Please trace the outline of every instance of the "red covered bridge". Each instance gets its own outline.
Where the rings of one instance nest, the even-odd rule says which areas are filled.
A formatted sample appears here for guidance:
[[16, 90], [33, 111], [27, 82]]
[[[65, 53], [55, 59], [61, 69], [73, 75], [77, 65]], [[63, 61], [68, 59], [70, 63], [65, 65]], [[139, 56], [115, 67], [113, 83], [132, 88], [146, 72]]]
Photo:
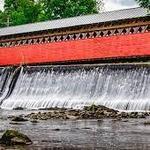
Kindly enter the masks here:
[[13, 27], [4, 28], [0, 29], [0, 66], [15, 65], [32, 64], [48, 64], [75, 63], [94, 62], [98, 62], [114, 60], [139, 59], [150, 58], [150, 17], [144, 9], [140, 8], [132, 8], [134, 9], [129, 9], [109, 12], [105, 12], [100, 14], [84, 16], [76, 17], [65, 19], [44, 22], [33, 24], [24, 25]]

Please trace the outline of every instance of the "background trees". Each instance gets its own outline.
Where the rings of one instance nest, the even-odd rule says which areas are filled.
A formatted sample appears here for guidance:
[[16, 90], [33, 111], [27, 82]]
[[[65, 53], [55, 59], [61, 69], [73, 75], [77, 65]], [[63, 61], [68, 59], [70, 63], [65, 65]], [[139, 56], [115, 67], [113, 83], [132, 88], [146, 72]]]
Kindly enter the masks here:
[[136, 0], [139, 4], [141, 6], [148, 9], [149, 11], [150, 9], [150, 0]]
[[41, 10], [40, 3], [36, 2], [33, 1], [35, 0], [5, 0], [4, 7], [4, 11], [7, 17], [8, 19], [9, 17], [9, 24], [12, 25], [18, 25], [22, 24], [31, 23], [38, 21], [38, 17], [40, 13]]
[[[0, 11], [0, 27], [10, 26], [14, 25], [18, 25], [43, 21], [55, 19], [65, 18], [69, 17], [85, 15], [98, 13], [103, 6], [103, 0], [4, 0], [4, 11]], [[136, 0], [139, 4], [141, 6], [150, 10], [150, 0]]]
[[70, 17], [84, 15], [98, 13], [101, 7], [100, 7], [102, 3], [102, 0], [98, 0], [100, 1], [98, 2], [95, 0], [4, 0], [4, 12], [0, 11], [0, 27], [15, 25], [19, 25], [28, 23], [32, 23], [42, 21]]
[[46, 19], [56, 19], [70, 17], [84, 15], [96, 13], [98, 13], [100, 6], [99, 8], [100, 4], [101, 3], [97, 4], [99, 3], [95, 0], [42, 0], [41, 2], [42, 4]]

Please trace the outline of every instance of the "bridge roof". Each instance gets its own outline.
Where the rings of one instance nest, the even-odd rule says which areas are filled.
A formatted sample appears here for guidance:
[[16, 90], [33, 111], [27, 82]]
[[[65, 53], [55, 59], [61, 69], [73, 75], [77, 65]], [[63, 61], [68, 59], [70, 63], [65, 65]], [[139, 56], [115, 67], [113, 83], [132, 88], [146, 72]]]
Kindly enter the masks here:
[[0, 29], [0, 36], [5, 36], [10, 35], [27, 33], [34, 32], [42, 31], [47, 30], [58, 29], [62, 28], [78, 26], [92, 24], [96, 23], [100, 23], [114, 21], [122, 20], [126, 19], [130, 19], [135, 18], [144, 17], [148, 15], [146, 10], [142, 8], [138, 7], [136, 8], [127, 9], [114, 11], [104, 12], [99, 14], [82, 16], [74, 17], [69, 18], [43, 22], [28, 24], [18, 26], [3, 28]]

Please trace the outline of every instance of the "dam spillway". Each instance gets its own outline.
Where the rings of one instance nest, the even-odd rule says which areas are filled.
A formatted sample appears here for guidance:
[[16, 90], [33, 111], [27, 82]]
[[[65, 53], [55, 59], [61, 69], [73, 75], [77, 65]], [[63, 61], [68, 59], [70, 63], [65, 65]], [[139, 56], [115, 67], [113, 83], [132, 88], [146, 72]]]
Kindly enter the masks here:
[[120, 110], [139, 111], [150, 111], [150, 68], [146, 65], [135, 65], [131, 64], [127, 65], [117, 65], [74, 65], [66, 66], [30, 66], [22, 67], [15, 69], [10, 67], [2, 68], [0, 70], [0, 86], [1, 94], [0, 98], [1, 104], [1, 108], [6, 109], [13, 109], [19, 107], [30, 109], [52, 108], [56, 107], [63, 108], [82, 108], [82, 107], [94, 104], [97, 105], [103, 105], [112, 108]]
[[[68, 18], [29, 24], [19, 26], [2, 28], [0, 32], [0, 107], [4, 109], [13, 109], [18, 107], [22, 107], [28, 109], [35, 109], [56, 107], [75, 108], [81, 108], [87, 105], [93, 105], [91, 104], [102, 105], [119, 110], [138, 111], [146, 111], [150, 110], [150, 73], [149, 65], [144, 64], [144, 62], [149, 62], [150, 58], [150, 39], [150, 22], [148, 13], [145, 9], [138, 7], [140, 8], [134, 8], [107, 12], [91, 15]], [[129, 63], [127, 64], [119, 64], [121, 63]]]

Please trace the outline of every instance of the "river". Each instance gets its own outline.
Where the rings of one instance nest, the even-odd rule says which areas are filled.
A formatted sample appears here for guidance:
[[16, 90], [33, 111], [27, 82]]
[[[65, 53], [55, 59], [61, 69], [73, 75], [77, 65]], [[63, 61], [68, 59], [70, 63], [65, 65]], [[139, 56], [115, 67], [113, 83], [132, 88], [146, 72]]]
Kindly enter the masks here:
[[121, 121], [117, 121], [112, 119], [94, 120], [70, 120], [66, 121], [62, 120], [52, 120], [40, 121], [37, 123], [33, 123], [29, 121], [15, 124], [10, 124], [10, 119], [8, 119], [8, 116], [15, 115], [31, 113], [33, 111], [12, 111], [0, 110], [0, 137], [6, 129], [16, 129], [29, 136], [33, 143], [32, 145], [24, 147], [6, 147], [6, 149], [33, 150], [74, 150], [72, 149], [79, 150], [118, 150], [122, 149], [123, 150], [146, 150], [150, 149], [150, 125], [144, 125], [143, 123], [147, 120], [150, 118], [144, 119], [127, 119], [129, 120], [124, 119]]

